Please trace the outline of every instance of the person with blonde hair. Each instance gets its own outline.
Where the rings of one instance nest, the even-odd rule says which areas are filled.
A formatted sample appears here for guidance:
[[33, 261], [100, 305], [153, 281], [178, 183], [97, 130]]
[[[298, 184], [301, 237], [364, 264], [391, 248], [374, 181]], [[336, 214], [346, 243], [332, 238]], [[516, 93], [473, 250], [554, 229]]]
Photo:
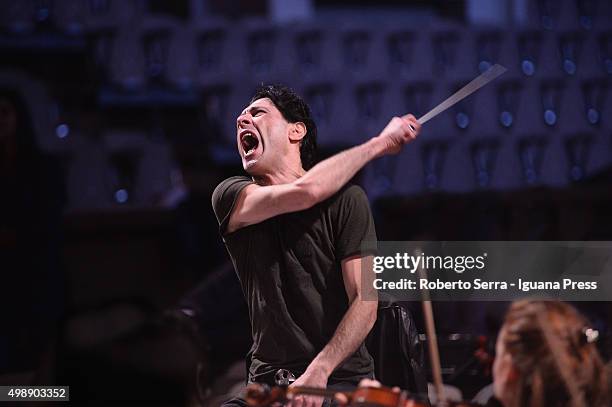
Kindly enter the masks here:
[[590, 327], [585, 318], [572, 306], [564, 302], [528, 299], [514, 302], [509, 309], [499, 334], [496, 346], [496, 356], [493, 368], [495, 397], [506, 407], [525, 406], [608, 406], [610, 402], [604, 365], [596, 347], [598, 332]]

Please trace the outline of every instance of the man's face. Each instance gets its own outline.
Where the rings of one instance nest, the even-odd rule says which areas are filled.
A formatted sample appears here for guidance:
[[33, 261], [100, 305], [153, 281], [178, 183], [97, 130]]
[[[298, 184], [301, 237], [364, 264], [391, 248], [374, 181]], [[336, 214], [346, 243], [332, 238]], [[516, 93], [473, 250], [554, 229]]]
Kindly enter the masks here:
[[289, 146], [288, 133], [288, 123], [270, 99], [265, 98], [254, 101], [237, 117], [237, 140], [238, 150], [242, 160], [243, 167], [250, 175], [261, 175], [274, 168], [274, 162], [285, 154]]

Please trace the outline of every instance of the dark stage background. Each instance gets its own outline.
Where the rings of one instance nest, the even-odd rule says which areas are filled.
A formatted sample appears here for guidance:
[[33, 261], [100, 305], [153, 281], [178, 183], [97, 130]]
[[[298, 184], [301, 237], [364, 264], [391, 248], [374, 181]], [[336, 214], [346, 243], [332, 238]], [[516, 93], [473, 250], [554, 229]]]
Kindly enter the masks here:
[[[210, 194], [220, 180], [242, 172], [235, 144], [235, 119], [259, 83], [281, 82], [293, 87], [309, 101], [318, 125], [321, 158], [377, 135], [391, 116], [411, 112], [419, 116], [492, 64], [501, 63], [509, 69], [501, 78], [424, 126], [421, 137], [398, 155], [372, 162], [355, 179], [369, 194], [380, 240], [612, 240], [612, 2], [601, 0], [440, 0], [432, 1], [208, 0], [1, 0], [0, 11], [0, 384], [70, 384], [73, 399], [100, 405], [134, 405], [144, 400], [166, 405], [199, 405], [209, 384], [221, 395], [244, 376], [242, 361], [250, 344], [250, 330], [242, 293], [222, 245], [210, 204]], [[486, 370], [471, 365], [460, 372], [479, 343], [491, 346], [507, 303], [450, 303], [436, 305], [446, 379], [469, 395], [491, 380]], [[609, 303], [579, 303], [602, 333], [601, 351], [609, 357], [611, 316]]]

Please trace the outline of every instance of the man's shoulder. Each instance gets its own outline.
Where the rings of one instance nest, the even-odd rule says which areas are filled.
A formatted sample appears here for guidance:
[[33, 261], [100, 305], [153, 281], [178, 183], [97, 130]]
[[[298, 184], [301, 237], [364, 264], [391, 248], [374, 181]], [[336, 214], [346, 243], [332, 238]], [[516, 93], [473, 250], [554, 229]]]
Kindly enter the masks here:
[[253, 182], [252, 179], [246, 176], [242, 175], [238, 175], [236, 176], [232, 176], [225, 179], [219, 183], [215, 189], [219, 189], [237, 183], [249, 183]]
[[366, 193], [362, 187], [356, 184], [347, 184], [334, 195], [334, 200], [339, 203], [345, 202], [363, 202], [368, 203], [368, 199]]
[[328, 200], [326, 205], [333, 213], [340, 214], [346, 211], [352, 212], [354, 210], [370, 210], [369, 201], [365, 191], [361, 186], [354, 184], [347, 184], [331, 197]]
[[249, 177], [243, 176], [232, 176], [220, 182], [213, 191], [211, 201], [216, 213], [220, 206], [232, 205], [236, 195], [246, 186], [253, 182]]
[[254, 181], [246, 176], [233, 176], [228, 178], [227, 178], [220, 182], [215, 188], [213, 192], [213, 202], [216, 198], [220, 198], [222, 194], [233, 186], [242, 185], [246, 186]]

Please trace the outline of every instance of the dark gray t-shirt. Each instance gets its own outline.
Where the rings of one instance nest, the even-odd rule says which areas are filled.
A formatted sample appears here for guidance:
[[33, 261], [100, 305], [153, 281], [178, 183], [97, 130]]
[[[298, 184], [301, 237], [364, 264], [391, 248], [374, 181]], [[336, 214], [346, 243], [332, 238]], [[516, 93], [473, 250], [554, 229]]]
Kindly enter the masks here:
[[[212, 196], [212, 205], [220, 225], [220, 230], [243, 289], [249, 309], [253, 341], [249, 381], [257, 381], [280, 368], [288, 369], [299, 375], [330, 340], [348, 308], [348, 300], [342, 277], [341, 261], [351, 256], [370, 254], [374, 251], [362, 248], [362, 243], [369, 243], [368, 247], [375, 248], [376, 237], [374, 225], [366, 195], [360, 187], [353, 185], [347, 186], [328, 199], [306, 210], [277, 216], [260, 223], [248, 226], [227, 234], [227, 230], [230, 214], [240, 191], [254, 181], [242, 175], [227, 179], [218, 185]], [[339, 366], [332, 374], [329, 380], [356, 381], [373, 373], [373, 360], [362, 343], [359, 349]]]

